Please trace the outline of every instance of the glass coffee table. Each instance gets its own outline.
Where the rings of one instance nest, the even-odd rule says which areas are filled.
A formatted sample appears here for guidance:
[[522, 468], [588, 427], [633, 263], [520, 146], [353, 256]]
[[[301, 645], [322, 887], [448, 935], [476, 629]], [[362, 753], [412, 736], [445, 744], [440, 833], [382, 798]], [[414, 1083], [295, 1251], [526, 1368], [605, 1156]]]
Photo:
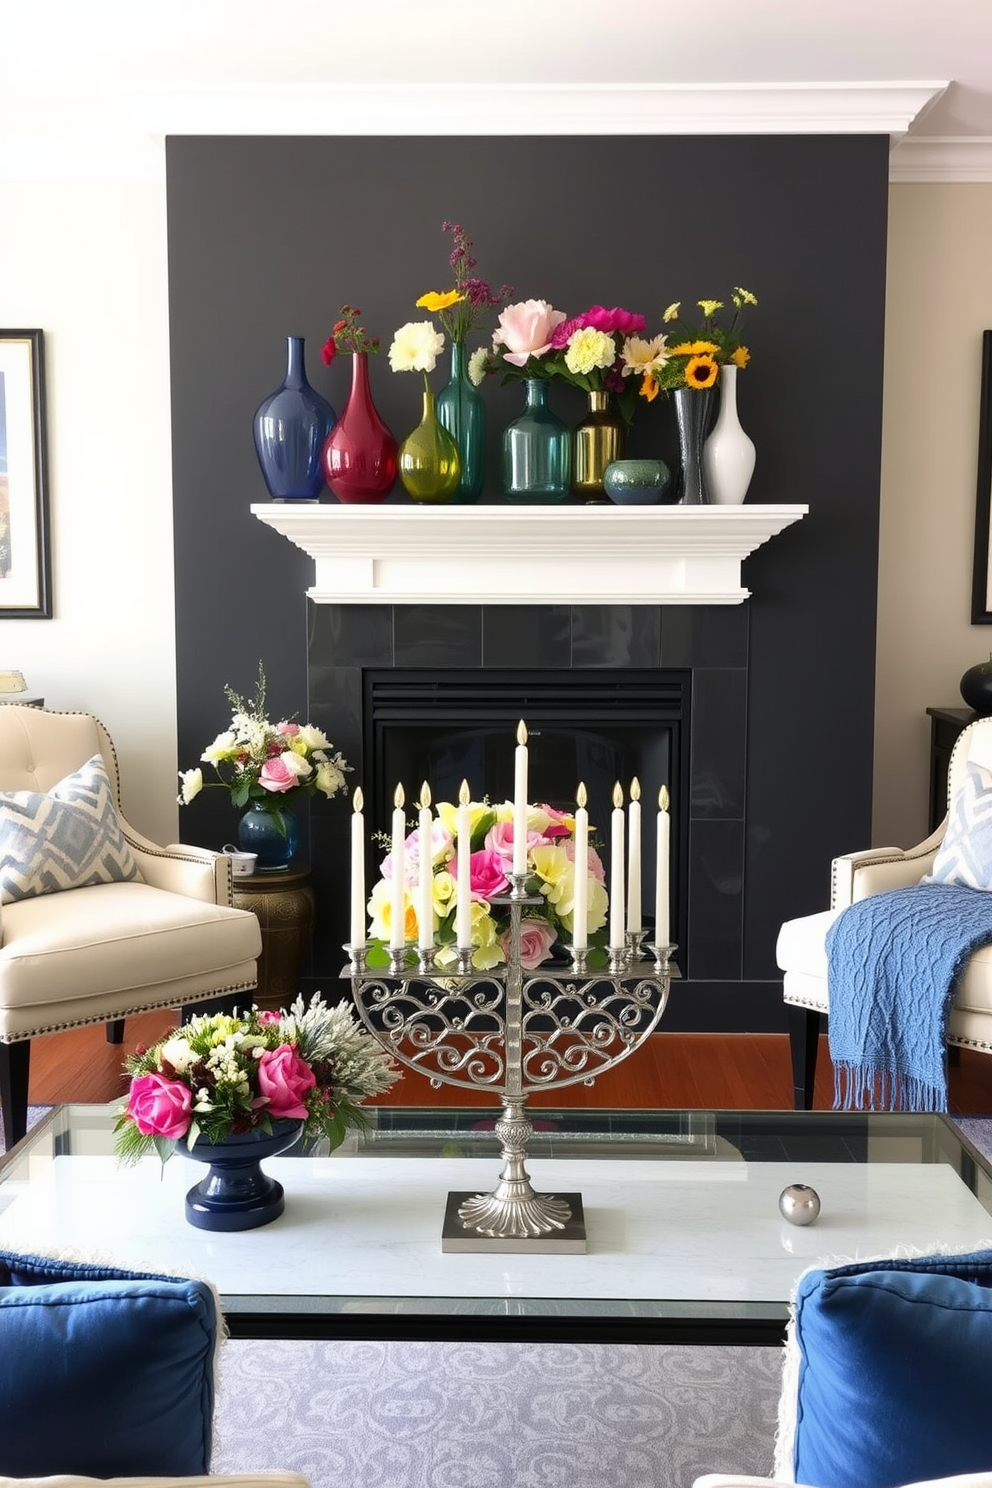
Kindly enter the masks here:
[[[113, 1156], [114, 1105], [55, 1107], [0, 1163], [0, 1249], [80, 1252], [130, 1267], [202, 1276], [217, 1286], [232, 1336], [771, 1344], [782, 1340], [794, 1281], [807, 1266], [892, 1254], [900, 1247], [983, 1248], [992, 1244], [992, 1168], [952, 1122], [938, 1115], [795, 1112], [705, 1112], [535, 1109], [527, 1164], [535, 1189], [582, 1193], [589, 1251], [581, 1255], [441, 1253], [441, 1229], [449, 1191], [491, 1191], [501, 1168], [494, 1109], [366, 1107], [372, 1125], [331, 1155], [290, 1153], [264, 1162], [264, 1170], [285, 1185], [286, 1212], [269, 1226], [239, 1233], [198, 1231], [184, 1219], [184, 1194], [202, 1175], [202, 1167], [179, 1156], [122, 1169]], [[785, 1186], [811, 1185], [822, 1200], [819, 1218], [806, 1228], [787, 1224], [777, 1202]]]

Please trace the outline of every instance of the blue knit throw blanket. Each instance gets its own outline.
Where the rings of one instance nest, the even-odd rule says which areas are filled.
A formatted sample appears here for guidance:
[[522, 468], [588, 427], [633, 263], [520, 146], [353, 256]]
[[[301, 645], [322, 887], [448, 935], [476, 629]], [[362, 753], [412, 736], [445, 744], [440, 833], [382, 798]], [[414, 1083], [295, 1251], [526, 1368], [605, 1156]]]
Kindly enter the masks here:
[[992, 942], [992, 893], [940, 882], [919, 884], [873, 895], [844, 909], [827, 932], [830, 1050], [835, 1072], [834, 1109], [869, 1109], [947, 1111], [947, 1089], [944, 1057], [947, 1021], [961, 974], [972, 951]]

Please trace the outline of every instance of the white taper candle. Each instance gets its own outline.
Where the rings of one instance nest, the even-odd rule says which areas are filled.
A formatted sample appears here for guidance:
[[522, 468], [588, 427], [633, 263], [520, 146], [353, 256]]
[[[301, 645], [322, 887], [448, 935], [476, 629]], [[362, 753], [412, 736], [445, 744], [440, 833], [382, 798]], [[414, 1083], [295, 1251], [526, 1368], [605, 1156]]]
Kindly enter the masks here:
[[524, 721], [520, 720], [517, 731], [517, 746], [515, 752], [513, 837], [513, 873], [522, 874], [526, 871], [527, 855], [528, 785], [528, 765], [527, 730]]
[[624, 883], [625, 873], [624, 854], [625, 820], [623, 809], [623, 793], [618, 781], [614, 786], [613, 797], [614, 809], [611, 814], [611, 879], [610, 902], [609, 943], [610, 949], [621, 950], [625, 948], [625, 896]]
[[471, 826], [469, 806], [470, 796], [468, 784], [463, 780], [459, 792], [459, 804], [457, 814], [457, 872], [456, 943], [459, 948], [469, 947], [472, 943], [471, 897], [470, 880]]
[[433, 913], [433, 894], [432, 827], [431, 793], [426, 780], [421, 788], [418, 823], [419, 852], [418, 899], [417, 904], [418, 948], [424, 950], [432, 948], [434, 936]]
[[659, 809], [657, 819], [657, 853], [656, 876], [655, 941], [658, 946], [667, 946], [670, 942], [669, 903], [670, 894], [669, 883], [670, 833], [669, 798], [667, 788], [662, 786], [659, 792]]
[[628, 862], [627, 885], [627, 931], [632, 932], [642, 931], [641, 832], [640, 783], [636, 776], [631, 781], [628, 811]]
[[391, 854], [391, 908], [390, 947], [396, 949], [403, 948], [405, 944], [405, 869], [404, 856], [406, 829], [405, 815], [403, 809], [405, 797], [402, 785], [398, 783], [394, 795], [394, 809], [392, 815]]
[[585, 949], [588, 944], [588, 813], [586, 809], [587, 792], [584, 783], [580, 783], [576, 794], [577, 808], [575, 812], [574, 851], [574, 896], [572, 944], [576, 949]]
[[351, 825], [351, 890], [350, 945], [361, 946], [366, 943], [365, 851], [363, 805], [363, 792], [358, 786], [353, 793], [353, 813]]

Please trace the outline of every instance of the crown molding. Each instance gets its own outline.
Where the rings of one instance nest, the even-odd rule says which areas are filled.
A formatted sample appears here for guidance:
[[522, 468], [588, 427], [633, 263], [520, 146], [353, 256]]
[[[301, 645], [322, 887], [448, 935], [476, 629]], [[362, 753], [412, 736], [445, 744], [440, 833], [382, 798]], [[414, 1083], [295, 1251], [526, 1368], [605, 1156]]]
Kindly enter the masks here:
[[900, 134], [947, 89], [946, 80], [867, 83], [705, 84], [696, 85], [514, 84], [455, 83], [408, 86], [352, 83], [284, 88], [275, 86], [158, 90], [146, 86], [118, 92], [117, 105], [152, 134], [378, 135], [428, 133], [432, 135], [628, 134]]
[[86, 118], [84, 105], [74, 96], [45, 106], [43, 127], [34, 129], [21, 123], [0, 131], [0, 181], [23, 183], [79, 180], [164, 182], [164, 140], [170, 135], [347, 136], [431, 135], [507, 136], [526, 135], [751, 135], [886, 134], [896, 142], [948, 86], [933, 80], [877, 83], [646, 85], [439, 84], [419, 87], [353, 83], [294, 87], [254, 86], [182, 88], [127, 84], [102, 95], [97, 117]]
[[992, 182], [992, 137], [944, 136], [909, 136], [895, 144], [890, 155], [889, 176], [891, 182], [963, 182], [984, 183]]

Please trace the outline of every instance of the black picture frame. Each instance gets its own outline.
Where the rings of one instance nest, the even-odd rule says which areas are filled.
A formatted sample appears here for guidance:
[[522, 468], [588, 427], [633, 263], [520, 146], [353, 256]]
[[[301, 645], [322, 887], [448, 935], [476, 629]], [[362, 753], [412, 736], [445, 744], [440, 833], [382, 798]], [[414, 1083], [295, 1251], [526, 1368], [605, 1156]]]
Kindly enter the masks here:
[[0, 330], [0, 618], [51, 618], [51, 570], [47, 474], [47, 445], [43, 331], [35, 330]]
[[982, 364], [981, 373], [975, 540], [971, 623], [976, 624], [992, 624], [992, 543], [989, 538], [992, 525], [992, 330], [984, 330], [982, 341]]

